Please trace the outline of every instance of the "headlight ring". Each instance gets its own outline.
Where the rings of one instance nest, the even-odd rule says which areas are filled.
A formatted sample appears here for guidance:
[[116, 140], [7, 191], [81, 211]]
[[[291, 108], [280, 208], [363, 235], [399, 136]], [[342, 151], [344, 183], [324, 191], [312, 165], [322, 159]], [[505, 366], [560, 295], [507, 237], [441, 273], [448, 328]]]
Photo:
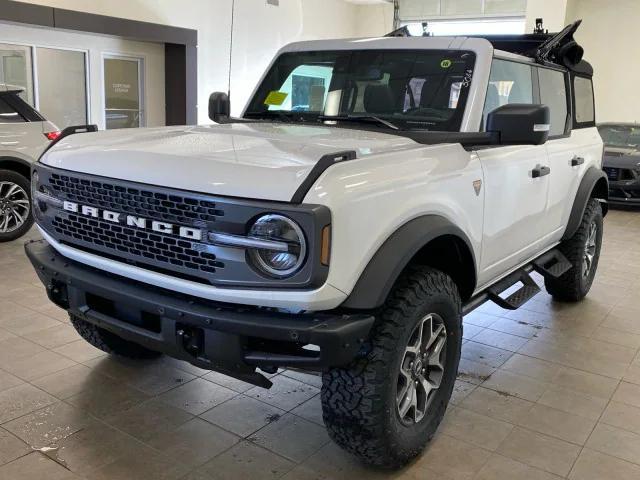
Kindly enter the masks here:
[[258, 217], [249, 230], [248, 237], [255, 239], [273, 241], [286, 245], [286, 249], [249, 248], [247, 252], [252, 266], [262, 273], [275, 278], [285, 278], [291, 276], [300, 269], [305, 260], [307, 252], [307, 246], [304, 234], [299, 225], [288, 217], [277, 214], [268, 214]]

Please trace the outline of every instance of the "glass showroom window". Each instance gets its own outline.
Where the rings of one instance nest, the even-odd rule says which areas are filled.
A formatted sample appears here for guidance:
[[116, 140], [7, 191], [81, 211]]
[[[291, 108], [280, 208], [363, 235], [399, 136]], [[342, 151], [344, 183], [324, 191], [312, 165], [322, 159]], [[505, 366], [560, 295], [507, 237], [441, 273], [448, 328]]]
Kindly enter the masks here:
[[0, 83], [7, 84], [13, 86], [21, 87], [25, 90], [19, 95], [30, 105], [34, 106], [33, 76], [31, 47], [25, 46], [0, 43]]
[[61, 129], [73, 125], [87, 125], [87, 82], [86, 53], [81, 51], [36, 47], [36, 58], [38, 85], [38, 109], [45, 117], [53, 122]]
[[139, 58], [109, 56], [104, 58], [104, 89], [105, 111], [105, 129], [130, 128], [141, 127], [145, 125], [142, 86], [142, 74], [143, 60]]

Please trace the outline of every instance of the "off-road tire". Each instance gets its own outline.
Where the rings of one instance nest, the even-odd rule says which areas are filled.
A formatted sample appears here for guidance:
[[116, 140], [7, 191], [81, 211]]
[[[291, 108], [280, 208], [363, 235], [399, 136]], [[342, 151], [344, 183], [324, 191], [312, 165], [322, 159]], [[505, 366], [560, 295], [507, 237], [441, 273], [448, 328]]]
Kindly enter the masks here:
[[[0, 182], [10, 182], [20, 186], [25, 192], [31, 201], [30, 194], [31, 196], [30, 187], [30, 180], [16, 172], [9, 170], [0, 169]], [[34, 223], [31, 207], [27, 218], [21, 226], [13, 231], [4, 233], [0, 232], [0, 243], [2, 243], [18, 239], [27, 233]]]
[[135, 343], [125, 340], [108, 331], [94, 325], [79, 318], [74, 315], [70, 314], [70, 321], [82, 338], [95, 347], [107, 353], [133, 359], [149, 359], [159, 357], [162, 353], [148, 349]]
[[[575, 302], [582, 300], [588, 293], [592, 285], [597, 269], [602, 242], [603, 228], [603, 218], [602, 209], [599, 201], [595, 199], [590, 199], [587, 205], [579, 227], [572, 237], [562, 242], [558, 247], [572, 265], [571, 269], [558, 278], [546, 277], [545, 282], [546, 290], [556, 301]], [[594, 221], [597, 229], [595, 253], [589, 274], [585, 277], [583, 273], [583, 266], [585, 247], [588, 239], [590, 226]]]
[[[444, 415], [455, 383], [461, 350], [462, 326], [461, 303], [457, 287], [450, 277], [439, 271], [426, 267], [415, 267], [401, 277], [394, 287], [373, 326], [366, 352], [344, 368], [332, 368], [323, 374], [321, 397], [324, 422], [331, 438], [340, 446], [368, 464], [388, 468], [397, 468], [407, 463], [421, 452], [433, 436]], [[401, 422], [396, 403], [397, 378], [407, 342], [418, 322], [430, 313], [440, 315], [447, 330], [446, 363], [442, 381], [423, 419], [409, 426]]]

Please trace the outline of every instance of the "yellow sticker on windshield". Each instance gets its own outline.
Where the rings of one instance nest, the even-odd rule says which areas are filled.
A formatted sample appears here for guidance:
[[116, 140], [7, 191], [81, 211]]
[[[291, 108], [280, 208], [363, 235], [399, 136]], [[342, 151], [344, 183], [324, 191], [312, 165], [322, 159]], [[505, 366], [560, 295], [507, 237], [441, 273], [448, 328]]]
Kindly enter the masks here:
[[278, 91], [271, 91], [267, 96], [264, 102], [265, 105], [271, 105], [278, 106], [283, 104], [288, 95], [287, 93]]
[[452, 66], [452, 61], [448, 59], [443, 59], [440, 64], [441, 68], [446, 69], [450, 68], [451, 64]]

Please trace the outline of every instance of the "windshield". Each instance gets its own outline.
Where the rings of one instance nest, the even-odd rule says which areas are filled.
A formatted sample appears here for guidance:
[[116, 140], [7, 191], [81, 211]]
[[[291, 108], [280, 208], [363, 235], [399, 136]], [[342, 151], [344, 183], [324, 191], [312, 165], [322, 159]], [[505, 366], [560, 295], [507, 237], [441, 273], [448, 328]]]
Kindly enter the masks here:
[[474, 67], [475, 55], [467, 51], [423, 50], [357, 50], [353, 51], [293, 52], [283, 54], [276, 60], [250, 102], [244, 116], [248, 118], [261, 118], [295, 122], [322, 121], [340, 124], [347, 121], [367, 121], [367, 125], [378, 128], [419, 129], [446, 131], [459, 131]]
[[640, 125], [603, 125], [598, 128], [600, 134], [606, 146], [640, 149]]

